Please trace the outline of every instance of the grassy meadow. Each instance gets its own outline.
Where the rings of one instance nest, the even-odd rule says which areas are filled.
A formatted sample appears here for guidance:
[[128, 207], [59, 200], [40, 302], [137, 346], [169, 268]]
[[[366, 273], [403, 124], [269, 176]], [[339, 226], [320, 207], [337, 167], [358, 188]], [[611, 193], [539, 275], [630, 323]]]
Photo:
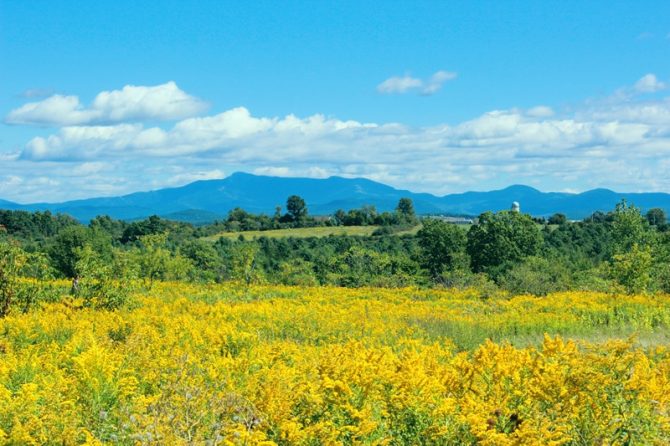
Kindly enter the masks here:
[[436, 445], [451, 444], [518, 445], [667, 444], [670, 440], [670, 298], [664, 295], [638, 296], [569, 292], [546, 296], [481, 299], [476, 291], [360, 288], [212, 285], [157, 283], [152, 289], [135, 291], [131, 306], [113, 312], [83, 307], [83, 301], [67, 297], [25, 314], [15, 313], [0, 320], [0, 444], [244, 445]]
[[[211, 236], [205, 237], [202, 239], [214, 242], [222, 237], [235, 240], [242, 236], [247, 240], [253, 240], [261, 237], [276, 238], [282, 238], [293, 237], [297, 238], [320, 237], [336, 236], [340, 235], [349, 236], [371, 236], [380, 226], [369, 225], [367, 226], [323, 226], [299, 228], [295, 228], [255, 231], [240, 231], [222, 232]], [[421, 226], [416, 226], [410, 229], [395, 233], [399, 235], [408, 234], [416, 234]]]

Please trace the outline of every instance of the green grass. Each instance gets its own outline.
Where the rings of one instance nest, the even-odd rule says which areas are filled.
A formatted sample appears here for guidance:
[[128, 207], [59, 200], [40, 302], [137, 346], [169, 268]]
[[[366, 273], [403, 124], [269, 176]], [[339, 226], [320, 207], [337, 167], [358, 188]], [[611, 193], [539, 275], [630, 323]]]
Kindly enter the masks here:
[[[241, 234], [247, 240], [253, 240], [261, 237], [276, 238], [280, 238], [293, 237], [297, 238], [318, 237], [325, 237], [333, 235], [362, 236], [371, 236], [374, 231], [380, 226], [333, 226], [329, 227], [321, 227], [299, 228], [258, 231], [223, 232], [203, 238], [205, 240], [215, 242], [221, 237], [232, 239], [238, 239]], [[396, 235], [415, 234], [420, 228], [420, 226], [416, 226], [410, 229], [396, 233]]]

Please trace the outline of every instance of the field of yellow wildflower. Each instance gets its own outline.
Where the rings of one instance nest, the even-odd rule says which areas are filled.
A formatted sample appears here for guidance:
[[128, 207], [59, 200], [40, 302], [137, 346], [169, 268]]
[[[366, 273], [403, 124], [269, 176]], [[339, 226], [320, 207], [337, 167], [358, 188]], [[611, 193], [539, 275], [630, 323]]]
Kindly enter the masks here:
[[163, 283], [150, 290], [136, 293], [132, 307], [114, 312], [84, 308], [78, 300], [65, 299], [25, 314], [13, 314], [0, 320], [0, 444], [245, 445], [385, 445], [536, 444], [541, 445], [670, 444], [670, 298], [666, 296], [616, 296], [575, 292], [538, 297], [481, 300], [473, 293], [452, 291], [316, 288], [209, 286]]

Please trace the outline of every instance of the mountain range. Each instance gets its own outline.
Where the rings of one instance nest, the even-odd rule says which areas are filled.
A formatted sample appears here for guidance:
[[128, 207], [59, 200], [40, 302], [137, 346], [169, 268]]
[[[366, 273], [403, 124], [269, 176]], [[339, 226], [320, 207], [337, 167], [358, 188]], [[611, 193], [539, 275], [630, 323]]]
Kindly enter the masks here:
[[372, 204], [380, 211], [394, 210], [400, 197], [410, 197], [418, 214], [477, 215], [487, 210], [496, 211], [510, 208], [512, 201], [520, 202], [522, 211], [535, 216], [548, 216], [558, 212], [566, 214], [571, 219], [583, 219], [596, 211], [610, 211], [622, 198], [645, 211], [656, 206], [670, 212], [670, 193], [620, 193], [605, 189], [596, 189], [577, 194], [571, 193], [542, 192], [529, 186], [515, 185], [499, 190], [484, 192], [469, 192], [440, 196], [397, 189], [368, 179], [333, 177], [321, 179], [261, 176], [244, 173], [236, 173], [224, 179], [197, 181], [184, 186], [130, 194], [122, 196], [85, 199], [56, 203], [19, 204], [0, 199], [0, 209], [39, 211], [68, 214], [85, 223], [97, 215], [108, 215], [116, 219], [133, 220], [155, 215], [170, 219], [195, 223], [205, 223], [224, 218], [229, 210], [239, 207], [253, 213], [273, 214], [277, 206], [284, 206], [288, 196], [296, 194], [304, 198], [312, 215], [329, 215], [340, 209], [346, 210]]

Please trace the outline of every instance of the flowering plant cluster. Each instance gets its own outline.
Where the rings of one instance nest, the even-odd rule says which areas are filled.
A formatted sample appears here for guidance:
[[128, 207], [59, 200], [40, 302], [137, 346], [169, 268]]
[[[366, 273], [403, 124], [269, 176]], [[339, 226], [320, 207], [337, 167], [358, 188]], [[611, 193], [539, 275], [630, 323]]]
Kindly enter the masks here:
[[64, 299], [27, 313], [13, 313], [0, 320], [0, 444], [249, 445], [434, 445], [455, 444], [512, 445], [667, 444], [670, 440], [670, 349], [666, 347], [670, 315], [668, 296], [617, 296], [579, 292], [554, 294], [543, 298], [520, 296], [502, 300], [480, 300], [467, 291], [310, 288], [276, 286], [252, 287], [159, 283], [151, 291], [135, 293], [136, 305], [114, 311], [87, 306], [77, 299]]

